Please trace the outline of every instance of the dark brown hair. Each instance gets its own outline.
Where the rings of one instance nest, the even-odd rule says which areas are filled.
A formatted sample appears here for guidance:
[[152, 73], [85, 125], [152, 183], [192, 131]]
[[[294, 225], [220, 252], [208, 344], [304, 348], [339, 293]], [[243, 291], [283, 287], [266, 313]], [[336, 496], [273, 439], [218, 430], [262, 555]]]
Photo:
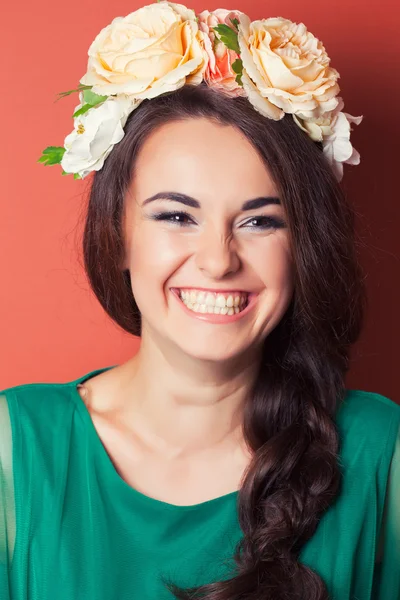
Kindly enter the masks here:
[[338, 462], [339, 440], [334, 416], [345, 392], [345, 375], [349, 368], [349, 348], [360, 335], [366, 306], [364, 278], [358, 262], [353, 213], [320, 148], [294, 122], [290, 114], [277, 122], [264, 117], [254, 110], [246, 98], [231, 98], [202, 83], [197, 86], [190, 85], [142, 103], [127, 119], [124, 139], [115, 146], [101, 170], [95, 173], [91, 187], [83, 243], [85, 268], [94, 293], [109, 316], [128, 333], [141, 335], [141, 316], [132, 293], [129, 272], [121, 269], [124, 253], [123, 219], [125, 193], [135, 173], [135, 159], [144, 141], [156, 128], [168, 122], [192, 118], [207, 118], [223, 126], [233, 126], [246, 136], [267, 166], [277, 186], [286, 213], [295, 269], [295, 288], [292, 301], [285, 315], [265, 340], [259, 374], [245, 409], [243, 431], [253, 455], [238, 496], [238, 516], [243, 535], [234, 555], [236, 567], [230, 579], [184, 591], [167, 582], [172, 593], [181, 600], [200, 598], [207, 600], [320, 600], [329, 598], [326, 588], [319, 575], [298, 561], [300, 549], [313, 534], [323, 513], [338, 494], [340, 481]]

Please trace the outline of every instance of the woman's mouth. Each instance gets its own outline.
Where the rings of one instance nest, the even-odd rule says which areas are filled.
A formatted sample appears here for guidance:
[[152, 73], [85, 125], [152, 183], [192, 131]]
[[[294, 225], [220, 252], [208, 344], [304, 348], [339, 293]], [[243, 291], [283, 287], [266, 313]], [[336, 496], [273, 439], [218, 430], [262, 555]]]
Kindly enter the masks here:
[[235, 321], [247, 312], [254, 305], [254, 301], [258, 294], [240, 290], [234, 290], [227, 292], [197, 289], [193, 288], [171, 288], [171, 290], [184, 307], [185, 311], [195, 317], [212, 322], [219, 323]]
[[247, 292], [235, 291], [231, 293], [222, 293], [191, 289], [179, 288], [179, 294], [180, 298], [185, 305], [192, 311], [200, 313], [229, 315], [238, 314], [247, 306], [249, 294]]

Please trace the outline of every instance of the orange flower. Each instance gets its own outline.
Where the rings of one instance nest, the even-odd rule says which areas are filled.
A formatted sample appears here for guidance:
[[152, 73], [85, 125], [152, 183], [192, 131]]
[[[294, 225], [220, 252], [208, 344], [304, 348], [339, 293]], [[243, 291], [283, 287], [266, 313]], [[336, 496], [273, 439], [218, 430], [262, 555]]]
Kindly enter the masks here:
[[245, 96], [246, 94], [242, 86], [236, 82], [236, 78], [237, 74], [232, 70], [232, 65], [239, 57], [236, 52], [226, 47], [224, 43], [219, 40], [212, 28], [220, 24], [224, 24], [234, 29], [231, 19], [238, 18], [242, 11], [231, 11], [224, 9], [217, 9], [212, 12], [206, 10], [202, 11], [198, 16], [199, 29], [204, 33], [204, 46], [209, 58], [208, 64], [204, 74], [204, 78], [208, 84], [216, 87], [230, 95], [235, 96]]

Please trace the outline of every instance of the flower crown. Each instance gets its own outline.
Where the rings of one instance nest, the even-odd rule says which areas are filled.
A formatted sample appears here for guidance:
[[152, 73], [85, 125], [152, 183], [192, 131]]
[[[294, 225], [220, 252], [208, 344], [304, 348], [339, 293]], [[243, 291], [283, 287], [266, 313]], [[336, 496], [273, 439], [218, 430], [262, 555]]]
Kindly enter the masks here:
[[218, 9], [212, 12], [205, 10], [198, 15], [181, 4], [161, 0], [141, 8], [124, 17], [117, 17], [99, 33], [89, 48], [87, 71], [77, 88], [57, 95], [63, 97], [79, 91], [79, 102], [74, 111], [74, 129], [65, 139], [63, 147], [48, 146], [38, 161], [46, 165], [61, 164], [64, 174], [74, 173], [74, 179], [82, 179], [92, 171], [99, 171], [113, 148], [124, 136], [123, 128], [129, 115], [143, 101], [177, 89], [187, 84], [198, 85], [203, 81], [231, 96], [245, 96], [257, 111], [269, 119], [280, 120], [287, 113], [292, 115], [297, 125], [315, 141], [321, 142], [324, 153], [340, 181], [343, 174], [343, 163], [359, 164], [360, 156], [350, 143], [351, 123], [359, 124], [362, 119], [343, 112], [344, 102], [339, 96], [338, 72], [330, 66], [330, 60], [323, 45], [302, 23], [297, 24], [281, 17], [253, 21], [241, 11]]

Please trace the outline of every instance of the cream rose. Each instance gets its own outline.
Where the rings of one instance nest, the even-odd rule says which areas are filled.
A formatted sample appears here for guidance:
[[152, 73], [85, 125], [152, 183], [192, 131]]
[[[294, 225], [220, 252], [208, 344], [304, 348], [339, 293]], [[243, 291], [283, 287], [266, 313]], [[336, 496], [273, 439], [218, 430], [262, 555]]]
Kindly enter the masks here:
[[101, 95], [110, 95], [124, 93], [133, 96], [137, 99], [148, 99], [179, 88], [186, 83], [199, 84], [202, 80], [208, 59], [204, 46], [204, 35], [199, 29], [194, 12], [183, 5], [170, 2], [164, 0], [141, 8], [125, 17], [117, 17], [99, 33], [91, 45], [88, 52], [89, 58], [87, 72], [80, 80], [82, 84], [91, 86], [94, 93]]
[[239, 29], [238, 38], [243, 64], [242, 82], [250, 100], [256, 109], [267, 117], [279, 120], [287, 113], [295, 114], [302, 118], [316, 118], [328, 111], [334, 110], [337, 105], [336, 95], [340, 92], [337, 80], [340, 74], [329, 66], [330, 60], [321, 42], [310, 33], [302, 23], [298, 24], [282, 18], [271, 18], [251, 22], [247, 15], [241, 14], [239, 18]]
[[246, 92], [243, 88], [236, 80], [237, 73], [233, 72], [232, 65], [239, 57], [235, 51], [227, 48], [224, 43], [218, 40], [213, 28], [220, 24], [225, 24], [233, 29], [233, 27], [231, 19], [238, 19], [241, 11], [221, 9], [217, 9], [212, 12], [205, 10], [198, 15], [199, 21], [199, 26], [205, 35], [204, 44], [209, 60], [204, 74], [204, 78], [209, 85], [211, 85], [232, 96], [246, 96]]

